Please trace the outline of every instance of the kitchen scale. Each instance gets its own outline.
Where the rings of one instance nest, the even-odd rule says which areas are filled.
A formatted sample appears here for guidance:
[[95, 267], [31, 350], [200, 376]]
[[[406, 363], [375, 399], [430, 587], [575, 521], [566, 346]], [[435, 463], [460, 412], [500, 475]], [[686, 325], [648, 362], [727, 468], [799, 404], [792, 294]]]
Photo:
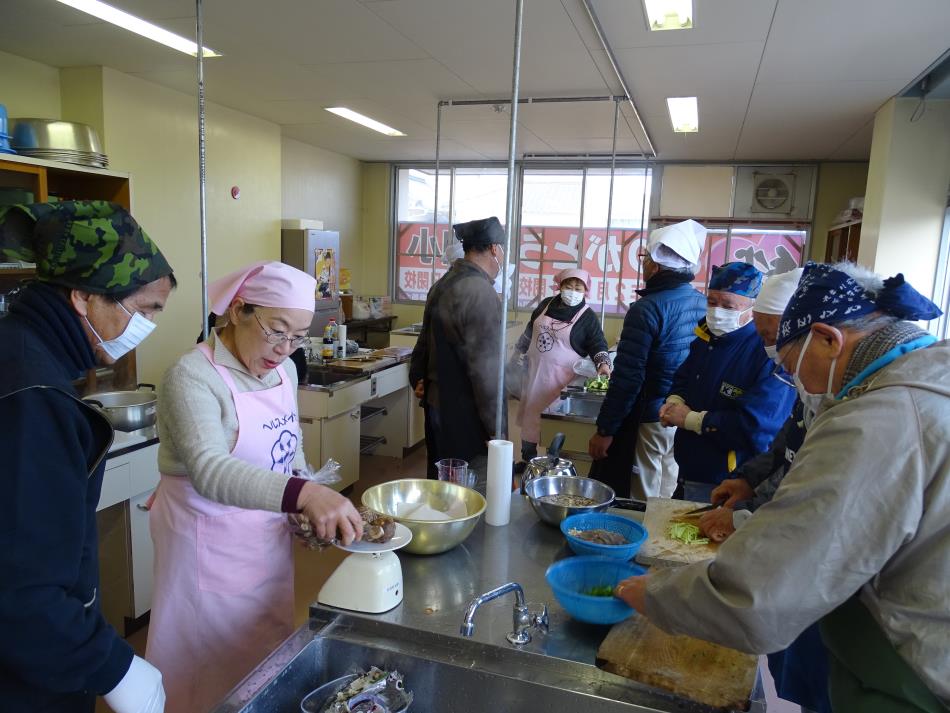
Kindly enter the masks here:
[[389, 611], [403, 601], [403, 581], [401, 565], [394, 551], [407, 545], [412, 540], [412, 532], [404, 525], [395, 522], [395, 533], [392, 539], [384, 544], [359, 541], [347, 546], [337, 543], [333, 545], [350, 553], [339, 565], [320, 590], [317, 601], [322, 604], [342, 609], [374, 614]]

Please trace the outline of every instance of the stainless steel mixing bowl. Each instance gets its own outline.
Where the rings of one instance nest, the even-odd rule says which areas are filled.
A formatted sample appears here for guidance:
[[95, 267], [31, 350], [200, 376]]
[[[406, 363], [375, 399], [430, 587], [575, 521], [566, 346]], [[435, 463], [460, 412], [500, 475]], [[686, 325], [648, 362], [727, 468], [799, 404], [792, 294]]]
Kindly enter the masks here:
[[87, 125], [75, 122], [36, 118], [17, 118], [10, 121], [10, 132], [13, 146], [18, 149], [53, 149], [74, 151], [95, 154], [102, 154], [102, 145], [95, 129]]
[[[422, 479], [403, 479], [372, 486], [361, 497], [362, 504], [373, 510], [390, 516], [410, 529], [413, 535], [411, 542], [403, 548], [406, 552], [425, 555], [442, 553], [455, 547], [466, 539], [472, 531], [486, 508], [485, 498], [476, 491], [445, 481]], [[465, 517], [442, 521], [422, 520], [400, 517], [397, 513], [405, 511], [404, 504], [423, 504], [445, 513], [456, 502], [463, 502], [467, 513]]]
[[[605, 511], [615, 497], [613, 489], [597, 480], [585, 477], [559, 476], [546, 476], [529, 481], [525, 487], [525, 492], [534, 511], [542, 521], [558, 527], [561, 521], [572, 514]], [[575, 495], [585, 497], [594, 501], [593, 505], [572, 507], [541, 501], [543, 496], [559, 494]]]

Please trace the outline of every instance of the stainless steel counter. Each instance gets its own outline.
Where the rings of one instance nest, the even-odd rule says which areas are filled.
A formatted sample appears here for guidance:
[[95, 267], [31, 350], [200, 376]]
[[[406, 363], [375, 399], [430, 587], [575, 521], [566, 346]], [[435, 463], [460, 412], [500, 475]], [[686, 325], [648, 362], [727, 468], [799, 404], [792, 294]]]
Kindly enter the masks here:
[[[597, 649], [610, 628], [574, 622], [557, 604], [543, 576], [550, 563], [572, 554], [558, 529], [540, 522], [521, 495], [513, 495], [511, 523], [503, 527], [489, 527], [482, 520], [463, 545], [438, 556], [418, 556], [399, 552], [404, 582], [404, 601], [393, 610], [379, 615], [353, 613], [313, 604], [309, 625], [299, 630], [236, 689], [217, 713], [290, 710], [281, 706], [308, 691], [305, 684], [339, 671], [344, 665], [393, 664], [423, 687], [418, 691], [419, 711], [437, 710], [430, 703], [436, 698], [455, 711], [524, 710], [528, 701], [539, 704], [549, 713], [578, 710], [711, 713], [712, 709], [602, 671], [594, 666]], [[463, 638], [458, 631], [465, 607], [472, 598], [511, 580], [521, 584], [532, 607], [541, 601], [549, 605], [550, 633], [532, 632], [532, 642], [519, 648], [504, 639], [512, 627], [512, 594], [488, 603], [477, 609], [473, 638]], [[760, 685], [754, 694], [751, 712], [763, 713], [766, 709]], [[502, 691], [508, 700], [500, 707], [490, 702]]]

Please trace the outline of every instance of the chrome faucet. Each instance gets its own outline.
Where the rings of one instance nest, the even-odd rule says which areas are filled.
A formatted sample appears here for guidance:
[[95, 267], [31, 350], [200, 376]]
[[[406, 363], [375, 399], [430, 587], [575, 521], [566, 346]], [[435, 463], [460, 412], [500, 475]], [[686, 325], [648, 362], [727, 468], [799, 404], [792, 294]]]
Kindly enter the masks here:
[[531, 641], [531, 635], [529, 629], [533, 626], [546, 633], [548, 627], [548, 614], [546, 605], [542, 605], [541, 611], [536, 613], [530, 612], [525, 600], [523, 588], [517, 582], [509, 582], [497, 588], [477, 596], [469, 603], [464, 613], [460, 630], [461, 636], [470, 637], [474, 635], [474, 616], [480, 606], [510, 592], [514, 592], [516, 600], [513, 609], [513, 630], [505, 636], [510, 643], [517, 645], [524, 645]]

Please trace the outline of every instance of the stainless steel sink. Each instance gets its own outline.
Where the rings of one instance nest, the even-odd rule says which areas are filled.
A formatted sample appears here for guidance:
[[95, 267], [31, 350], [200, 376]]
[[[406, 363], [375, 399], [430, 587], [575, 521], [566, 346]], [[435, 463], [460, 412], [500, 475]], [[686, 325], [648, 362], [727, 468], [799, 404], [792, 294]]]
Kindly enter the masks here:
[[559, 410], [563, 415], [582, 418], [596, 419], [598, 415], [604, 398], [582, 398], [572, 396], [561, 399]]
[[449, 711], [453, 713], [483, 713], [487, 711], [543, 711], [547, 713], [627, 713], [655, 711], [685, 713], [708, 713], [712, 709], [604, 672], [596, 667], [428, 632], [414, 631], [374, 620], [327, 612], [325, 621], [311, 620], [313, 630], [303, 627], [234, 690], [212, 713], [292, 713], [300, 710], [299, 703], [309, 692], [338, 677], [374, 666], [387, 670], [395, 669], [404, 675], [406, 688], [415, 695], [410, 713]]

